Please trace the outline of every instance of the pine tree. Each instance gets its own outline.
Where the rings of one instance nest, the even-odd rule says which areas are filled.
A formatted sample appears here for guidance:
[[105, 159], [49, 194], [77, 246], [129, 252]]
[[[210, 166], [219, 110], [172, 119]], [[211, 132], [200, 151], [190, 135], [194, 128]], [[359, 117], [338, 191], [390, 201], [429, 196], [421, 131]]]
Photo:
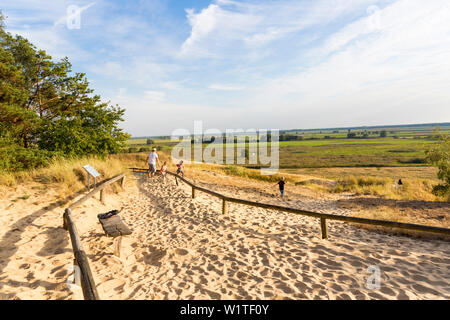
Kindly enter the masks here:
[[[14, 155], [9, 155], [9, 160], [1, 159], [5, 162], [1, 166], [4, 170], [8, 168], [26, 168], [44, 163], [46, 158], [56, 155], [80, 156], [87, 154], [104, 155], [117, 152], [121, 149], [129, 136], [118, 127], [123, 118], [125, 110], [101, 101], [100, 96], [94, 94], [84, 73], [72, 73], [72, 66], [67, 57], [56, 63], [46, 52], [38, 49], [26, 39], [20, 36], [14, 36], [4, 30], [3, 17], [0, 11], [0, 152], [4, 154], [13, 147], [15, 154], [21, 154], [20, 159], [13, 160]], [[27, 152], [31, 160], [27, 160]], [[15, 161], [23, 164], [14, 164]]]

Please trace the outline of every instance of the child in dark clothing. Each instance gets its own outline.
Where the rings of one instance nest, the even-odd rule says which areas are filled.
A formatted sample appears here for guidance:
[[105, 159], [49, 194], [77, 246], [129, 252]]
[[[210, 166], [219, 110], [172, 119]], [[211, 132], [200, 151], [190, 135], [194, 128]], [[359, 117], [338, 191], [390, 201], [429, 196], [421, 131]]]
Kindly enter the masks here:
[[279, 187], [281, 195], [281, 197], [284, 197], [285, 183], [286, 185], [285, 177], [282, 177], [280, 181], [277, 184]]

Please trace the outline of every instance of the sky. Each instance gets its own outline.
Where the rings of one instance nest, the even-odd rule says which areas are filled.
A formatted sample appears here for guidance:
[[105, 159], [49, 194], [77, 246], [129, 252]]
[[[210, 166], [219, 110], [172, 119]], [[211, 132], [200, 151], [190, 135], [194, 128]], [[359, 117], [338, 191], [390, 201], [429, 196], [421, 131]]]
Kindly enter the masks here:
[[[55, 60], [68, 56], [75, 72], [84, 72], [96, 93], [104, 100], [126, 109], [125, 121], [120, 125], [133, 136], [170, 135], [174, 130], [182, 128], [193, 132], [194, 121], [203, 121], [203, 129], [302, 129], [445, 122], [450, 121], [450, 1], [446, 0], [199, 0], [176, 1], [172, 0], [88, 0], [84, 1], [0, 0], [0, 8], [7, 17], [6, 26], [9, 32], [26, 37], [39, 48], [46, 50]], [[79, 19], [73, 13], [79, 10]]]

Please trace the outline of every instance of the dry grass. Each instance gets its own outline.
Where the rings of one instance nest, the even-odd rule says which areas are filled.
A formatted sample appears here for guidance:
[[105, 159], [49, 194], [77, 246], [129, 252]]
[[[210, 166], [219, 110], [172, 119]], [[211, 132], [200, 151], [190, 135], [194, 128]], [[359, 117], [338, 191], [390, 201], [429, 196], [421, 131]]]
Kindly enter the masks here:
[[[363, 208], [354, 215], [358, 217], [370, 219], [390, 221], [413, 224], [424, 225], [446, 228], [450, 228], [450, 217], [445, 214], [431, 214], [425, 211], [406, 210], [399, 208], [394, 208], [387, 206], [381, 206], [371, 209]], [[363, 225], [357, 224], [358, 227], [368, 230], [381, 232], [396, 235], [403, 235], [410, 236], [415, 238], [430, 239], [450, 240], [450, 236], [443, 235], [419, 231], [369, 225]]]
[[[290, 185], [294, 185], [309, 189], [320, 194], [329, 194], [352, 193], [356, 195], [375, 196], [387, 199], [403, 200], [438, 201], [449, 201], [432, 194], [432, 189], [436, 181], [428, 179], [412, 178], [403, 180], [403, 186], [397, 187], [394, 179], [386, 176], [386, 172], [379, 174], [381, 176], [346, 175], [344, 171], [333, 172], [333, 174], [342, 174], [332, 178], [328, 175], [324, 177], [323, 172], [305, 171], [293, 173], [289, 172], [282, 172], [278, 174], [269, 176], [261, 175], [260, 170], [250, 169], [233, 165], [195, 164], [186, 164], [186, 172], [187, 176], [197, 171], [212, 171], [229, 176], [270, 183], [275, 183], [284, 175], [287, 179]], [[63, 196], [79, 190], [85, 185], [87, 178], [82, 166], [89, 163], [102, 174], [102, 179], [106, 179], [123, 172], [127, 172], [130, 167], [146, 168], [146, 154], [141, 152], [136, 154], [122, 154], [112, 155], [105, 159], [94, 157], [86, 157], [79, 159], [64, 159], [56, 160], [45, 168], [27, 171], [11, 173], [0, 173], [0, 186], [14, 187], [18, 184], [35, 182], [47, 185], [51, 184], [58, 185]], [[169, 155], [159, 151], [161, 163], [166, 161], [170, 170], [175, 171], [176, 168]], [[399, 172], [389, 172], [389, 175], [401, 176]]]
[[[413, 167], [409, 168], [395, 167], [390, 168], [333, 168], [311, 169], [288, 170], [289, 173], [308, 174], [315, 175], [317, 178], [310, 181], [303, 181], [301, 184], [319, 191], [339, 194], [343, 192], [348, 192], [358, 195], [368, 195], [397, 200], [442, 201], [449, 201], [450, 198], [440, 197], [435, 196], [432, 192], [433, 186], [439, 183], [437, 176], [437, 169], [430, 167]], [[396, 182], [401, 178], [403, 182], [403, 187], [396, 187]]]
[[[34, 184], [36, 183], [41, 185], [57, 187], [61, 198], [78, 191], [87, 185], [87, 175], [85, 171], [82, 167], [87, 164], [92, 165], [101, 175], [100, 180], [108, 179], [124, 172], [129, 172], [128, 168], [133, 167], [145, 167], [146, 154], [119, 154], [111, 155], [104, 159], [93, 156], [84, 157], [77, 159], [56, 159], [46, 167], [32, 170], [16, 172], [0, 172], [0, 188], [14, 188], [19, 185]], [[160, 161], [168, 161], [169, 157], [164, 154], [160, 154]]]
[[50, 163], [47, 167], [31, 170], [12, 173], [0, 173], [0, 186], [5, 187], [15, 187], [18, 185], [24, 185], [28, 183], [36, 183], [49, 186], [57, 186], [61, 198], [78, 191], [86, 186], [87, 179], [87, 175], [82, 167], [87, 164], [91, 165], [102, 175], [100, 179], [102, 180], [110, 178], [116, 175], [127, 171], [122, 161], [110, 157], [106, 159], [102, 159], [97, 157], [84, 157], [79, 159], [57, 159]]
[[348, 176], [337, 179], [335, 186], [327, 188], [327, 191], [335, 193], [351, 192], [357, 195], [371, 195], [388, 199], [403, 200], [411, 200], [434, 201], [444, 200], [432, 194], [433, 182], [429, 180], [417, 179], [411, 179], [404, 181], [402, 186], [397, 185], [393, 180], [388, 178], [366, 177], [360, 177]]
[[[121, 162], [121, 163], [125, 168], [129, 168], [133, 167], [138, 168], [148, 168], [146, 163], [147, 155], [146, 153], [133, 153], [129, 154], [125, 153], [121, 154], [110, 155], [110, 159], [116, 160]], [[175, 168], [175, 167], [170, 160], [171, 158], [170, 156], [162, 152], [158, 151], [160, 163], [161, 166], [165, 160], [169, 168], [169, 170]]]
[[303, 175], [308, 174], [327, 179], [337, 179], [344, 176], [367, 177], [388, 178], [392, 180], [392, 181], [400, 179], [404, 180], [413, 179], [424, 179], [431, 180], [434, 182], [438, 182], [439, 180], [437, 176], [438, 169], [434, 167], [380, 167], [376, 168], [372, 167], [366, 167], [364, 168], [320, 168], [298, 169], [294, 169], [282, 170], [289, 173]]
[[188, 175], [190, 170], [206, 170], [213, 171], [227, 175], [232, 176], [259, 181], [274, 183], [278, 181], [282, 175], [286, 177], [291, 185], [302, 186], [323, 194], [324, 193], [330, 194], [351, 193], [357, 196], [375, 196], [387, 199], [399, 200], [420, 201], [447, 201], [449, 199], [435, 196], [432, 192], [433, 186], [437, 183], [433, 180], [416, 178], [403, 180], [403, 186], [396, 186], [396, 180], [386, 177], [360, 176], [344, 175], [334, 179], [330, 179], [299, 174], [281, 173], [270, 176], [265, 176], [261, 175], [259, 170], [249, 169], [237, 166], [228, 166], [205, 164], [192, 164], [186, 166]]

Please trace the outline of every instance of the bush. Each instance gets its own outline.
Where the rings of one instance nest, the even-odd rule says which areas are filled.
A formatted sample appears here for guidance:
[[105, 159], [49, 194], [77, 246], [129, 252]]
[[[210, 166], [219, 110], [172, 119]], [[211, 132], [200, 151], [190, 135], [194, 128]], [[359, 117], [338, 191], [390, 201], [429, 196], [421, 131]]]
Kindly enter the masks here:
[[450, 195], [450, 137], [447, 135], [441, 135], [439, 142], [426, 151], [426, 158], [427, 162], [437, 167], [438, 169], [438, 178], [443, 181], [443, 183], [434, 187], [432, 192], [436, 195], [441, 196]]
[[350, 176], [348, 177], [344, 177], [337, 180], [337, 183], [333, 190], [336, 193], [347, 192], [368, 193], [372, 194], [374, 193], [378, 193], [378, 188], [384, 188], [390, 183], [389, 179], [370, 177], [358, 177]]
[[282, 175], [261, 175], [259, 170], [255, 170], [247, 169], [247, 168], [235, 165], [229, 165], [231, 166], [227, 166], [222, 170], [228, 175], [235, 176], [239, 177], [268, 182], [276, 182], [280, 180], [281, 176]]
[[27, 148], [21, 147], [17, 145], [0, 146], [0, 171], [8, 172], [32, 169], [45, 166], [49, 163], [51, 159], [55, 157], [59, 153], [50, 152], [45, 150], [41, 150], [36, 148]]
[[426, 159], [422, 158], [413, 158], [411, 159], [403, 160], [399, 160], [399, 163], [406, 164], [422, 164], [426, 163]]

